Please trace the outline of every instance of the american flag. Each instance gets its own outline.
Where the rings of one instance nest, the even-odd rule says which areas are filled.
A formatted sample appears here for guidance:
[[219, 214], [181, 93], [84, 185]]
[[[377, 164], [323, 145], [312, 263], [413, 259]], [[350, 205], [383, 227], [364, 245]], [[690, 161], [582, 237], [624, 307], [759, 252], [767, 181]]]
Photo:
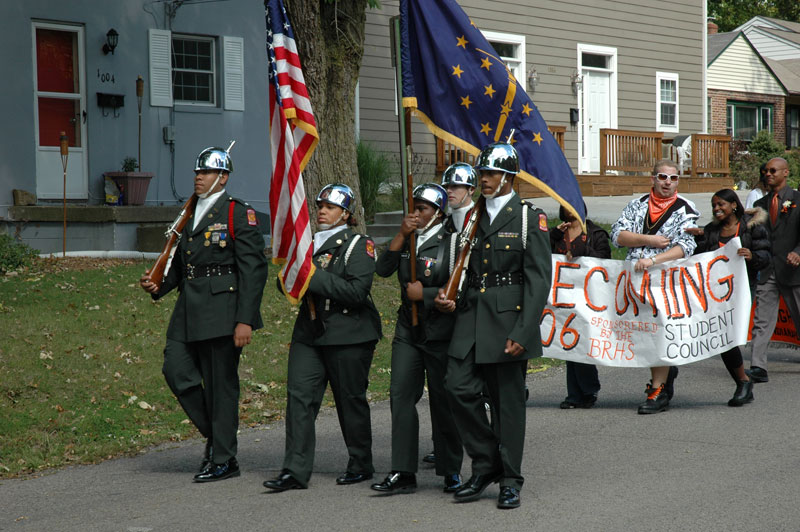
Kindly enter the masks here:
[[304, 81], [293, 32], [282, 0], [266, 0], [267, 53], [269, 62], [269, 103], [271, 120], [270, 129], [271, 153], [273, 163], [270, 194], [273, 263], [284, 265], [279, 277], [287, 298], [294, 304], [301, 299], [315, 270], [312, 261], [313, 249], [308, 207], [301, 173], [309, 160], [319, 140], [315, 120]]

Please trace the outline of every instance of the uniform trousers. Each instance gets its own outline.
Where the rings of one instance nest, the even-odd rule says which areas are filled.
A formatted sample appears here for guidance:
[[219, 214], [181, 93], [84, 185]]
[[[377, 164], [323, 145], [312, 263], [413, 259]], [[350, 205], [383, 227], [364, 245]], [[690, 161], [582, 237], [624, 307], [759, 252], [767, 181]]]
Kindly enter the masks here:
[[239, 421], [239, 385], [238, 366], [242, 349], [235, 347], [232, 335], [194, 342], [183, 342], [167, 339], [162, 370], [167, 383], [190, 419], [202, 435], [210, 441], [213, 447], [213, 459], [216, 464], [221, 464], [237, 455], [237, 433]]
[[778, 317], [779, 299], [782, 295], [788, 307], [795, 327], [800, 331], [800, 285], [796, 286], [785, 285], [777, 282], [774, 271], [765, 282], [756, 286], [756, 307], [752, 332], [752, 338], [751, 367], [758, 367], [767, 370], [767, 348], [776, 325]]
[[349, 454], [347, 472], [370, 474], [374, 473], [372, 458], [372, 440], [370, 410], [366, 395], [369, 371], [376, 341], [350, 345], [311, 346], [293, 340], [290, 348], [288, 364], [285, 454], [283, 468], [304, 486], [308, 484], [312, 472], [315, 452], [315, 422], [328, 382], [334, 397], [341, 431]]
[[413, 473], [418, 470], [419, 456], [419, 418], [416, 405], [422, 396], [426, 373], [427, 377], [434, 449], [436, 474], [441, 476], [460, 473], [463, 456], [463, 447], [451, 411], [444, 385], [448, 342], [429, 342], [425, 345], [419, 345], [395, 335], [392, 346], [390, 399], [392, 423], [392, 470]]
[[596, 396], [601, 387], [598, 376], [597, 365], [568, 361], [566, 363], [566, 370], [567, 392], [568, 390], [567, 400], [577, 403], [583, 401], [586, 396]]
[[[527, 364], [526, 359], [490, 364], [476, 364], [474, 345], [464, 360], [449, 356], [445, 383], [451, 407], [464, 447], [471, 458], [473, 475], [502, 472], [501, 487], [521, 488], [524, 481], [521, 471], [521, 467], [525, 436], [526, 419], [524, 370]], [[492, 408], [492, 423], [487, 417], [485, 405], [484, 388], [488, 393]]]

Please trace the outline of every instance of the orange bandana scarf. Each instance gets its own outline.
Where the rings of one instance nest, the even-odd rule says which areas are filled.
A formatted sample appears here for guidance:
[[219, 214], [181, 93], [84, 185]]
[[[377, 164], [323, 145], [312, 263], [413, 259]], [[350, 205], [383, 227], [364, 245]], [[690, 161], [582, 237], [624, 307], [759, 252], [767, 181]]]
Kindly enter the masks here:
[[656, 196], [651, 189], [648, 202], [650, 222], [654, 223], [662, 216], [664, 212], [672, 206], [677, 199], [677, 194], [674, 195], [668, 198], [661, 198]]

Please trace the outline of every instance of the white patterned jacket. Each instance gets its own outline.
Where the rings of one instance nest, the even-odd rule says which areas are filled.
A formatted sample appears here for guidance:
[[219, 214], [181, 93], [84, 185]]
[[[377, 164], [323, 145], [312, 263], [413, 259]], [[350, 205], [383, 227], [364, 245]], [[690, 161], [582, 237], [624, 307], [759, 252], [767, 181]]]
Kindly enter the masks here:
[[[646, 234], [655, 234], [662, 235], [670, 239], [672, 243], [671, 247], [678, 245], [683, 249], [684, 257], [691, 256], [695, 249], [696, 243], [692, 235], [683, 230], [689, 227], [696, 227], [696, 221], [699, 217], [699, 213], [692, 201], [678, 195], [677, 200], [664, 215], [669, 217], [657, 221]], [[648, 203], [649, 193], [640, 198], [633, 200], [624, 208], [620, 217], [611, 227], [611, 240], [615, 247], [620, 248], [618, 237], [622, 231], [644, 234], [645, 220], [648, 215]], [[641, 258], [650, 258], [670, 248], [661, 249], [649, 247], [630, 247], [625, 260], [635, 261]]]

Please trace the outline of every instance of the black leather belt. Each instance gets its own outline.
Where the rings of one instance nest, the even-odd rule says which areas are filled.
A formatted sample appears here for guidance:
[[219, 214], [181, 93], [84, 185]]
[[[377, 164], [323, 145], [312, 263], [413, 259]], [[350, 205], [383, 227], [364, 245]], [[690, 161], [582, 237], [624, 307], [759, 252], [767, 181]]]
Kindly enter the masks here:
[[227, 275], [236, 273], [236, 265], [199, 265], [201, 266], [186, 265], [185, 270], [185, 277], [189, 280], [202, 277], [207, 277]]
[[522, 272], [501, 273], [497, 272], [480, 275], [470, 272], [468, 287], [482, 289], [503, 286], [520, 285], [524, 284], [524, 276]]

